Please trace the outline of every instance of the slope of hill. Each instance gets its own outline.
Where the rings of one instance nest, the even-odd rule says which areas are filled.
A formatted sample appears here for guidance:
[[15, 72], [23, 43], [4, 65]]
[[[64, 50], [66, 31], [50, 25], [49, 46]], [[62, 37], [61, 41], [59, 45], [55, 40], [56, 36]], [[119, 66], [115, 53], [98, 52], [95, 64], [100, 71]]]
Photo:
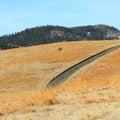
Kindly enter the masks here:
[[91, 25], [87, 26], [75, 27], [69, 28], [57, 26], [45, 26], [28, 29], [24, 30], [25, 31], [20, 32], [10, 35], [1, 36], [0, 39], [0, 48], [3, 49], [15, 48], [29, 46], [37, 45], [41, 44], [45, 44], [59, 42], [68, 41], [72, 41], [89, 40], [104, 40], [109, 39], [107, 40], [115, 39], [119, 39], [120, 35], [120, 31], [117, 29], [113, 27], [105, 25], [96, 25], [92, 26]]
[[[53, 76], [55, 76], [60, 73], [60, 72], [82, 60], [109, 47], [110, 46], [119, 44], [119, 41], [101, 41], [97, 42], [93, 41], [94, 42], [88, 41], [84, 41], [82, 42], [65, 42], [53, 44], [44, 45], [29, 47], [19, 49], [15, 49], [3, 51], [0, 51], [0, 74], [1, 82], [0, 86], [4, 86], [4, 89], [7, 89], [9, 85], [10, 86], [9, 90], [11, 90], [14, 88], [19, 89], [24, 88], [29, 89], [36, 88], [36, 85], [40, 89], [46, 86], [46, 82], [50, 80]], [[16, 86], [17, 83], [20, 83], [19, 86]], [[61, 52], [58, 48], [62, 48]], [[13, 86], [15, 85], [16, 87]]]
[[[84, 41], [82, 42], [66, 42], [44, 45], [35, 46], [18, 49], [14, 49], [2, 51], [0, 51], [0, 119], [2, 120], [6, 119], [7, 120], [25, 120], [34, 119], [32, 120], [41, 119], [49, 120], [58, 119], [67, 120], [71, 119], [76, 120], [82, 120], [86, 119], [90, 120], [99, 119], [117, 119], [119, 120], [120, 116], [119, 114], [120, 110], [120, 87], [119, 89], [120, 81], [120, 49], [117, 50], [95, 61], [78, 71], [70, 77], [69, 81], [64, 83], [57, 87], [44, 91], [40, 91], [48, 80], [52, 78], [70, 66], [75, 64], [79, 61], [111, 46], [120, 45], [120, 41]], [[61, 50], [58, 48], [62, 48]]]

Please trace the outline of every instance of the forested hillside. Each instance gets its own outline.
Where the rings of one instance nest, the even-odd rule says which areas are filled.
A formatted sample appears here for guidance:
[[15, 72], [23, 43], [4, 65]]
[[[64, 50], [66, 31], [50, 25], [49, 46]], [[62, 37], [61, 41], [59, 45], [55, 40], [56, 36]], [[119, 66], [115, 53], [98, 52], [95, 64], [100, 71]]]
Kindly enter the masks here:
[[27, 29], [25, 30], [14, 34], [1, 36], [0, 39], [0, 49], [6, 49], [22, 47], [35, 45], [44, 44], [59, 42], [66, 41], [72, 41], [89, 40], [104, 40], [119, 39], [120, 35], [120, 31], [117, 29], [113, 27], [105, 25], [98, 25], [90, 26], [92, 25], [86, 26], [74, 27], [70, 28], [59, 26], [54, 26], [46, 25], [48, 26], [34, 27], [36, 28]]

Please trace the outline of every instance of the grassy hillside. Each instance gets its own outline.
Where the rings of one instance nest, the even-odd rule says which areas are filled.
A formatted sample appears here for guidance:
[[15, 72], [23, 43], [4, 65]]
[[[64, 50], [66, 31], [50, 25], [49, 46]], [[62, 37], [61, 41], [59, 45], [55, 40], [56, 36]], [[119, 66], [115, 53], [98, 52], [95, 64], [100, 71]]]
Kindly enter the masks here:
[[[25, 48], [15, 49], [3, 51], [0, 52], [0, 67], [1, 75], [0, 73], [1, 82], [0, 86], [8, 87], [10, 90], [14, 88], [13, 85], [17, 89], [25, 88], [28, 89], [39, 87], [39, 89], [43, 87], [46, 83], [48, 81], [54, 76], [56, 75], [70, 66], [85, 58], [90, 56], [111, 46], [119, 43], [119, 41], [115, 41], [93, 42], [95, 41], [91, 42], [83, 41], [85, 42], [66, 42], [53, 44], [43, 45]], [[61, 52], [58, 48], [62, 48]], [[15, 84], [19, 84], [17, 87]]]
[[[84, 118], [92, 120], [97, 117], [104, 116], [103, 114], [107, 112], [111, 114], [110, 108], [114, 109], [115, 111], [119, 109], [114, 104], [119, 104], [118, 100], [120, 100], [120, 88], [119, 90], [120, 81], [119, 83], [120, 77], [120, 51], [119, 49], [97, 60], [78, 71], [66, 82], [57, 87], [43, 91], [44, 87], [48, 80], [52, 78], [70, 66], [87, 57], [100, 51], [112, 46], [120, 44], [120, 41], [85, 41], [81, 42], [66, 42], [44, 45], [35, 46], [23, 48], [0, 51], [0, 113], [0, 120], [5, 118], [8, 120], [14, 118], [15, 113], [19, 113], [15, 115], [17, 120], [22, 119], [24, 120], [32, 118], [35, 119], [42, 118], [50, 119], [56, 119], [60, 116], [56, 113], [62, 114], [64, 111], [64, 115], [62, 116], [63, 120], [69, 119], [70, 114], [66, 111], [74, 113], [72, 116], [75, 120], [78, 119], [77, 116], [82, 120]], [[105, 103], [110, 104], [114, 105], [106, 108]], [[99, 111], [98, 106], [103, 106], [102, 111]], [[51, 114], [55, 116], [52, 118], [50, 116]], [[93, 108], [90, 113], [91, 106]], [[9, 113], [8, 116], [4, 114]], [[117, 101], [117, 102], [113, 103], [111, 102]], [[76, 114], [75, 111], [79, 111]], [[58, 48], [62, 48], [61, 50]], [[56, 104], [53, 106], [51, 105]], [[48, 116], [45, 115], [48, 114]]]

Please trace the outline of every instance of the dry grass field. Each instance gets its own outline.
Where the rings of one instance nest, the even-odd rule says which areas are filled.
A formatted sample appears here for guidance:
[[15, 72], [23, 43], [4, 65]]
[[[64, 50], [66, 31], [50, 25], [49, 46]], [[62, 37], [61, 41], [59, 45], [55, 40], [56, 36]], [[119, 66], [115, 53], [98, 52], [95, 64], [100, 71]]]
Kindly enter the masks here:
[[119, 89], [120, 81], [120, 49], [113, 52], [102, 57], [79, 70], [70, 77], [68, 81], [58, 86], [44, 90], [47, 82], [55, 76], [67, 68], [84, 59], [107, 48], [120, 44], [120, 41], [84, 41], [80, 42], [67, 42], [59, 43], [44, 45], [35, 46], [23, 48], [0, 51], [0, 120], [63, 120], [70, 120], [68, 119], [77, 120], [119, 120], [120, 118], [119, 111], [120, 113], [120, 87]]

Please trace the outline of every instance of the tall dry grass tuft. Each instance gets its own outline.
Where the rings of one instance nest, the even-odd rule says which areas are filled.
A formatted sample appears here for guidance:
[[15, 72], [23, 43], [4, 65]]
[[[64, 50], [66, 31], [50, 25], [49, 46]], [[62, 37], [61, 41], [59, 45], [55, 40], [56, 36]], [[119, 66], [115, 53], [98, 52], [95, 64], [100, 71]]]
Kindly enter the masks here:
[[30, 110], [32, 106], [40, 105], [38, 106], [45, 105], [51, 105], [58, 104], [59, 102], [56, 97], [57, 93], [56, 95], [56, 91], [54, 91], [51, 89], [52, 90], [47, 90], [43, 92], [42, 92], [38, 90], [33, 91], [29, 91], [13, 94], [14, 95], [8, 94], [4, 96], [0, 99], [0, 113], [1, 115], [15, 112], [20, 111], [21, 111], [21, 112]]

